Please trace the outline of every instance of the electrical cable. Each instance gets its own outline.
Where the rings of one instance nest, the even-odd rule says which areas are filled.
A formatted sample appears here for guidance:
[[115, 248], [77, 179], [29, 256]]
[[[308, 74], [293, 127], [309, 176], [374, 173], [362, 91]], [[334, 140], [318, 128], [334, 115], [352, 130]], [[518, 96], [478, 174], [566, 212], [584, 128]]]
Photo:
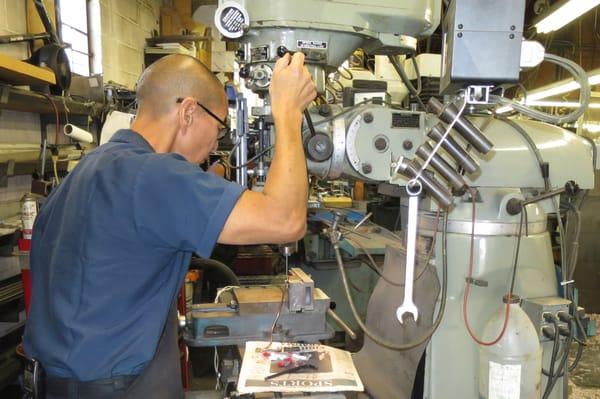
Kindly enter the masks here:
[[[55, 183], [54, 185], [58, 185], [60, 182], [58, 175], [57, 165], [58, 157], [58, 140], [60, 128], [60, 119], [58, 109], [55, 103], [50, 96], [44, 93], [39, 93], [43, 96], [49, 101], [52, 106], [54, 110], [55, 116], [55, 139], [54, 143], [57, 153], [55, 156], [52, 152], [51, 156], [53, 168], [53, 175], [54, 175], [53, 179]], [[41, 177], [43, 180], [44, 176]], [[66, 103], [65, 106], [66, 109]]]
[[[313, 121], [313, 126], [316, 126], [330, 122], [344, 115], [353, 111], [359, 107], [368, 103], [375, 102], [383, 104], [393, 109], [405, 110], [404, 109], [394, 104], [374, 98], [370, 98], [362, 101], [344, 109], [338, 113], [329, 117], [317, 121]], [[307, 132], [307, 129], [302, 130]]]
[[568, 359], [569, 351], [570, 347], [573, 337], [572, 331], [571, 329], [569, 336], [566, 340], [564, 344], [564, 348], [563, 355], [558, 368], [557, 373], [555, 378], [550, 378], [543, 395], [541, 399], [548, 399], [556, 383], [559, 379], [561, 374], [566, 366]]
[[590, 85], [587, 74], [579, 65], [572, 61], [562, 57], [552, 54], [545, 54], [544, 60], [559, 66], [567, 70], [573, 77], [580, 87], [580, 92], [579, 97], [580, 107], [576, 110], [564, 116], [557, 116], [536, 110], [514, 100], [495, 95], [490, 95], [490, 100], [495, 103], [505, 106], [510, 106], [515, 110], [531, 118], [552, 124], [560, 125], [566, 123], [575, 121], [587, 110], [591, 97]]
[[517, 133], [521, 135], [526, 142], [535, 156], [539, 166], [542, 179], [544, 180], [545, 191], [549, 191], [551, 186], [550, 185], [549, 177], [544, 175], [542, 172], [542, 169], [545, 163], [543, 159], [540, 151], [536, 144], [531, 137], [522, 127], [512, 120], [502, 116], [495, 114], [494, 117], [504, 122], [513, 128]]
[[[411, 94], [413, 95], [423, 110], [426, 108], [420, 97], [420, 91], [415, 88], [408, 77], [404, 68], [394, 55], [389, 55], [388, 58], [390, 62]], [[421, 84], [420, 79], [420, 75], [418, 78], [419, 84], [418, 82], [419, 88]], [[413, 62], [416, 64], [416, 61]]]
[[[406, 286], [404, 282], [398, 283], [399, 282], [394, 282], [386, 277], [381, 270], [371, 255], [365, 247], [357, 241], [345, 237], [345, 240], [349, 242], [353, 245], [358, 246], [361, 250], [367, 257], [369, 262], [366, 262], [377, 275], [389, 284], [393, 286], [402, 287]], [[431, 242], [430, 249], [424, 262], [422, 263], [423, 267], [420, 273], [415, 277], [413, 281], [418, 281], [422, 276], [425, 272], [433, 254], [435, 247], [439, 224], [439, 220], [441, 212], [442, 211], [438, 208], [436, 216], [435, 227]], [[419, 267], [418, 263], [416, 266]]]
[[478, 338], [474, 333], [470, 325], [468, 318], [468, 302], [471, 289], [473, 268], [474, 254], [475, 220], [476, 221], [476, 191], [470, 188], [472, 203], [472, 217], [471, 240], [468, 265], [468, 277], [465, 284], [465, 292], [463, 300], [463, 317], [465, 326], [472, 339], [481, 346], [493, 346], [501, 340], [505, 333], [507, 327], [510, 314], [510, 306], [513, 295], [520, 245], [522, 234], [523, 224], [525, 209], [521, 213], [513, 266], [510, 287], [506, 302], [506, 307], [503, 325], [499, 334], [494, 340], [488, 341], [484, 341]]
[[[548, 370], [542, 369], [542, 374], [548, 377], [553, 377], [554, 373], [555, 362], [558, 354], [558, 349], [560, 342], [559, 327], [555, 317], [553, 316], [550, 320], [554, 327], [553, 345], [550, 360], [550, 365]], [[550, 382], [550, 378], [548, 380], [548, 385]]]
[[[354, 76], [350, 70], [350, 69], [343, 66], [342, 66], [338, 68], [337, 71], [341, 77], [347, 80], [353, 80], [354, 78]], [[345, 75], [341, 72], [343, 71], [348, 74], [346, 75]]]
[[351, 295], [344, 264], [339, 247], [339, 243], [334, 244], [334, 249], [338, 266], [342, 279], [345, 294], [349, 304], [353, 316], [359, 326], [367, 336], [377, 344], [392, 350], [402, 351], [412, 349], [421, 345], [431, 338], [439, 326], [443, 317], [445, 310], [448, 280], [447, 271], [447, 228], [448, 216], [446, 212], [444, 216], [442, 252], [442, 290], [439, 310], [435, 320], [431, 327], [417, 340], [406, 344], [398, 344], [389, 341], [377, 335], [368, 328], [359, 315]]
[[239, 169], [245, 167], [246, 167], [255, 161], [263, 156], [274, 148], [274, 144], [264, 149], [253, 157], [251, 158], [245, 163], [244, 164], [235, 166], [230, 164], [229, 167], [233, 169]]
[[281, 315], [285, 298], [285, 291], [286, 293], [288, 286], [287, 281], [286, 279], [285, 289], [281, 287], [277, 287], [281, 290], [281, 300], [280, 302], [278, 311], [271, 327], [270, 333], [269, 344], [262, 350], [266, 350], [270, 348], [273, 342], [274, 331], [277, 323]]
[[54, 110], [55, 116], [55, 141], [54, 143], [56, 147], [58, 145], [59, 129], [60, 122], [58, 109], [55, 103], [52, 98], [48, 95], [44, 93], [38, 93], [43, 96], [49, 101], [52, 106]]

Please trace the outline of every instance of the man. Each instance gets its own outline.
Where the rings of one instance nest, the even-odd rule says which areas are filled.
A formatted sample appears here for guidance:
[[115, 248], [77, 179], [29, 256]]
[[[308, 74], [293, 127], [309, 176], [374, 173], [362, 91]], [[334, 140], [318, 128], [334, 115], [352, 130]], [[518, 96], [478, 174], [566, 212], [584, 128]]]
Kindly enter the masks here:
[[227, 102], [223, 88], [210, 72], [192, 56], [172, 55], [155, 62], [141, 76], [137, 89], [139, 112], [130, 130], [118, 131], [109, 142], [87, 155], [49, 197], [38, 215], [34, 229], [31, 255], [33, 286], [31, 310], [25, 333], [24, 345], [27, 355], [39, 359], [46, 370], [48, 398], [177, 398], [183, 395], [180, 382], [174, 304], [193, 252], [208, 258], [216, 242], [231, 244], [281, 243], [301, 239], [306, 229], [307, 174], [300, 133], [303, 111], [315, 97], [316, 92], [302, 54], [282, 57], [275, 65], [270, 90], [276, 133], [274, 157], [263, 193], [245, 191], [242, 187], [200, 170], [198, 166], [216, 148], [219, 134], [226, 131]]

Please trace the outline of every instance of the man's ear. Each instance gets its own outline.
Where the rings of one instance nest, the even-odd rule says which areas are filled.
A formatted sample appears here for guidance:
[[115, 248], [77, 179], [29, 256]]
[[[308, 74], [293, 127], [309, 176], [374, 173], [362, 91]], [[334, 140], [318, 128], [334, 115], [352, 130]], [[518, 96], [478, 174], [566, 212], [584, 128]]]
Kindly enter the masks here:
[[188, 127], [192, 125], [193, 121], [193, 114], [195, 110], [196, 105], [194, 101], [190, 98], [186, 98], [183, 102], [181, 109], [180, 108], [179, 121], [182, 126]]

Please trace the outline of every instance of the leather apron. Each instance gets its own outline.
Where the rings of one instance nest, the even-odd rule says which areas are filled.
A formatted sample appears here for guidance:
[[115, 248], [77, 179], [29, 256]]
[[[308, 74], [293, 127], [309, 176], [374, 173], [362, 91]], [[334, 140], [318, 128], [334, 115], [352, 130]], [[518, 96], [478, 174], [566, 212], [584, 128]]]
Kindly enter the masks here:
[[184, 394], [182, 383], [180, 365], [180, 354], [178, 344], [178, 329], [176, 301], [172, 306], [167, 319], [163, 333], [158, 343], [156, 352], [153, 359], [138, 377], [133, 382], [126, 392], [124, 398], [131, 399], [175, 399], [184, 398]]
[[79, 382], [75, 380], [61, 379], [46, 379], [46, 392], [45, 399], [176, 399], [185, 398], [181, 381], [180, 362], [180, 357], [178, 345], [177, 322], [177, 309], [173, 304], [167, 318], [163, 332], [159, 340], [154, 357], [139, 376], [123, 376], [100, 380], [85, 382]]

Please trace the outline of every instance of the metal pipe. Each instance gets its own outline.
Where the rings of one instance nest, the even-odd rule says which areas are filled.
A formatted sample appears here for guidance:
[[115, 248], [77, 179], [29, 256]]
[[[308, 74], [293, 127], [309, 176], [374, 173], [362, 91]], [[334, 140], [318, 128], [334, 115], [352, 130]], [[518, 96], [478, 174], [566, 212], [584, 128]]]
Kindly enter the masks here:
[[44, 179], [45, 170], [46, 162], [47, 141], [47, 138], [44, 138], [43, 140], [42, 147], [42, 151], [41, 170], [41, 179]]
[[462, 116], [459, 115], [459, 110], [452, 104], [443, 105], [436, 97], [431, 97], [427, 104], [427, 111], [436, 114], [440, 119], [446, 123], [450, 123], [456, 119], [454, 126], [454, 129], [460, 134], [475, 148], [481, 153], [486, 154], [492, 149], [493, 145], [483, 134], [483, 133], [468, 120]]
[[[461, 175], [460, 175], [438, 154], [436, 154], [431, 158], [430, 165], [444, 177], [452, 186], [457, 191], [463, 193], [467, 184]], [[416, 153], [421, 159], [425, 160], [429, 158], [433, 152], [433, 148], [427, 142], [418, 147]]]
[[28, 41], [39, 40], [48, 40], [51, 36], [47, 33], [40, 33], [38, 34], [24, 34], [8, 35], [4, 35], [0, 36], [0, 44], [6, 44], [22, 42]]
[[[462, 166], [467, 173], [472, 174], [479, 171], [479, 167], [475, 160], [451, 137], [448, 135], [442, 144], [442, 148]], [[445, 132], [443, 125], [439, 124], [433, 127], [428, 133], [427, 136], [436, 142], [438, 142], [442, 139]]]
[[[435, 198], [439, 205], [443, 208], [447, 208], [453, 204], [453, 195], [433, 177], [429, 176], [425, 173], [420, 175], [419, 179], [423, 185], [423, 187], [431, 196]], [[402, 174], [410, 178], [416, 178], [418, 175], [421, 168], [421, 164], [415, 160], [402, 159], [398, 161], [399, 165], [398, 171]]]
[[101, 27], [101, 13], [100, 0], [88, 0], [88, 41], [90, 52], [90, 74], [102, 74], [103, 71], [102, 66], [102, 50]]
[[62, 43], [58, 36], [45, 7], [43, 0], [34, 0], [35, 7], [39, 15], [41, 21], [46, 31], [50, 36], [51, 42], [55, 44], [62, 45]]
[[352, 340], [356, 340], [357, 338], [357, 334], [351, 329], [349, 325], [342, 320], [340, 316], [335, 313], [332, 309], [328, 309], [327, 311], [327, 315], [329, 315], [346, 333]]
[[[239, 144], [236, 149], [236, 160], [237, 165], [245, 165], [247, 162], [247, 134], [248, 130], [247, 111], [247, 103], [242, 94], [238, 94], [236, 103], [237, 115], [237, 125], [236, 132], [239, 142]], [[248, 181], [247, 166], [244, 166], [236, 169], [236, 182], [244, 187], [247, 187]]]

